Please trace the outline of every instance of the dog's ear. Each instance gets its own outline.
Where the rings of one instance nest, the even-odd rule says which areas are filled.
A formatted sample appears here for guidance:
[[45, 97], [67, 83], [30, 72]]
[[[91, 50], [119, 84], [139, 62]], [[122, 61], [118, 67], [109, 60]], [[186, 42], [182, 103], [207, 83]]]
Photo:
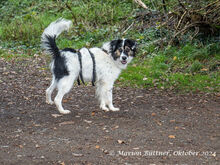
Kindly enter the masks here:
[[137, 42], [135, 40], [127, 39], [126, 41], [126, 45], [129, 46], [130, 50], [131, 49], [133, 53], [132, 57], [133, 56], [134, 58], [137, 52]]
[[122, 42], [122, 40], [120, 39], [116, 40], [114, 40], [110, 42], [111, 50], [113, 52], [117, 51], [116, 50]]
[[137, 42], [135, 40], [127, 39], [126, 41], [128, 44], [132, 51], [136, 51], [137, 47]]
[[135, 41], [131, 41], [133, 42], [133, 47], [132, 45], [131, 49], [136, 52], [137, 48], [137, 42]]

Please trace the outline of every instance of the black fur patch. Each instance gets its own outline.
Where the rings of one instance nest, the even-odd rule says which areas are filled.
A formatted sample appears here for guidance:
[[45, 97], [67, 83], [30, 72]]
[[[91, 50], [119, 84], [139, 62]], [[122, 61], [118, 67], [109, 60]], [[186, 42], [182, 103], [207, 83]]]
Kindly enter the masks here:
[[[136, 42], [134, 40], [126, 39], [124, 44], [124, 48], [125, 52], [124, 50], [125, 54], [127, 54], [133, 56], [135, 56], [136, 50]], [[126, 51], [126, 47], [130, 48], [131, 51], [128, 53]]]
[[118, 60], [116, 59], [119, 58], [122, 52], [128, 56], [133, 56], [134, 58], [136, 51], [136, 42], [134, 40], [126, 39], [125, 39], [123, 44], [123, 40], [119, 39], [118, 40], [114, 40], [110, 42], [110, 47], [111, 51], [110, 52], [114, 60]]
[[44, 40], [44, 43], [47, 47], [47, 51], [49, 51], [51, 55], [52, 55], [54, 59], [59, 56], [60, 56], [60, 52], [57, 46], [55, 41], [56, 37], [56, 34], [54, 37], [47, 35], [45, 36], [46, 40], [45, 42]]
[[54, 71], [53, 69], [55, 76], [55, 78], [58, 80], [64, 77], [64, 76], [68, 76], [69, 74], [69, 72], [66, 65], [66, 61], [65, 57], [61, 56], [60, 56], [56, 58], [55, 57], [54, 64]]
[[61, 51], [69, 51], [73, 53], [77, 53], [78, 52], [74, 49], [72, 48], [65, 48]]
[[53, 71], [55, 75], [55, 78], [58, 80], [64, 77], [65, 76], [69, 75], [69, 72], [66, 65], [66, 60], [64, 56], [61, 56], [60, 52], [57, 46], [55, 41], [56, 37], [57, 36], [51, 37], [53, 36], [46, 36], [47, 41], [45, 41], [46, 46], [47, 44], [48, 49], [47, 49], [51, 54], [54, 60], [54, 66]]
[[119, 39], [118, 40], [114, 40], [110, 42], [110, 50], [111, 48], [110, 52], [114, 60], [115, 60], [119, 57], [117, 52], [116, 51], [121, 47], [122, 47], [123, 40]]

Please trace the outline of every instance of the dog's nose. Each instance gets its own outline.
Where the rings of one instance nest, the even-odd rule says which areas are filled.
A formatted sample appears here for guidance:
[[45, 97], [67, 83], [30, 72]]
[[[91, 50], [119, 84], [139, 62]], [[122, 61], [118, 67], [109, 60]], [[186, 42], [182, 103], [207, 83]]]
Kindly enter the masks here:
[[122, 59], [125, 60], [128, 58], [125, 56], [123, 56]]

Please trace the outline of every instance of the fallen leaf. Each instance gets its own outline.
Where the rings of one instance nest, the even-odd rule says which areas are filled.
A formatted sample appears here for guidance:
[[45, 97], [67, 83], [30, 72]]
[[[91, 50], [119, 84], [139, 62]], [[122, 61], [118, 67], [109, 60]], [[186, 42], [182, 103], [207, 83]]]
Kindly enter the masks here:
[[36, 148], [40, 148], [40, 147], [37, 143], [35, 146]]
[[155, 116], [156, 116], [156, 113], [153, 113], [150, 115]]
[[67, 99], [63, 99], [63, 103], [67, 103], [69, 101]]
[[175, 55], [173, 58], [174, 62], [177, 58]]
[[54, 118], [61, 117], [63, 115], [57, 114], [52, 114], [52, 115]]
[[83, 121], [87, 123], [89, 124], [93, 122], [92, 121], [86, 120]]
[[67, 121], [59, 123], [59, 126], [66, 125], [74, 124], [74, 121]]
[[108, 154], [109, 154], [109, 151], [107, 150], [103, 150], [103, 153]]
[[216, 157], [216, 152], [215, 152], [211, 155], [214, 157]]
[[169, 135], [168, 137], [172, 139], [176, 138], [175, 137], [174, 135]]
[[126, 143], [122, 140], [119, 140], [117, 142], [120, 144]]
[[95, 148], [98, 149], [101, 147], [98, 145], [96, 145]]
[[174, 120], [170, 120], [170, 123], [174, 123], [176, 121]]
[[206, 68], [202, 68], [201, 71], [208, 71], [208, 69]]
[[118, 129], [120, 127], [117, 125], [112, 129]]
[[161, 126], [162, 124], [160, 121], [156, 120], [154, 120], [157, 124]]
[[73, 156], [78, 157], [82, 157], [84, 155], [82, 154], [72, 153]]
[[134, 67], [137, 67], [137, 65], [135, 64], [131, 65]]
[[93, 117], [95, 114], [95, 112], [93, 110], [91, 114]]
[[60, 165], [65, 165], [65, 163], [63, 162], [61, 162]]
[[25, 96], [23, 96], [25, 100], [29, 100], [29, 98]]

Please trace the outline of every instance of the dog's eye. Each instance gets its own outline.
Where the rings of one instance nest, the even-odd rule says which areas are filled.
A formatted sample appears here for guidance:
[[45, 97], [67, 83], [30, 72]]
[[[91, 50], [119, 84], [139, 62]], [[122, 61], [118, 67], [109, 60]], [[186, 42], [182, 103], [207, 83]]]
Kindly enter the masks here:
[[127, 53], [131, 50], [128, 48], [126, 48], [125, 51]]
[[123, 51], [122, 48], [117, 49], [121, 52]]

